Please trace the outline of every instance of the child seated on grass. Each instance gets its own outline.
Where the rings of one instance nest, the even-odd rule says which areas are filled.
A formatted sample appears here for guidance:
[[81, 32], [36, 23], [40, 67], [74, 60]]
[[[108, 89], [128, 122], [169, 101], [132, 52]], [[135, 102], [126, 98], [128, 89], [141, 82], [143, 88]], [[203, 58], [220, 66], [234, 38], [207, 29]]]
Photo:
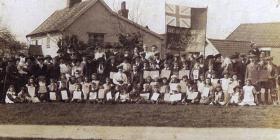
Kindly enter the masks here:
[[156, 83], [153, 87], [153, 92], [151, 96], [151, 102], [155, 104], [156, 102], [158, 104], [160, 99], [160, 95], [161, 95], [159, 87], [159, 83]]
[[96, 84], [94, 83], [92, 83], [90, 87], [89, 98], [88, 99], [90, 103], [95, 103], [93, 104], [97, 103], [98, 99], [98, 90], [99, 90]]
[[200, 99], [199, 101], [199, 92], [198, 92], [196, 84], [192, 83], [189, 83], [187, 90], [186, 97], [186, 103], [189, 104], [195, 104], [199, 103]]
[[89, 96], [90, 88], [92, 84], [89, 79], [88, 77], [84, 77], [84, 82], [80, 83], [82, 84], [82, 89], [83, 95], [85, 100], [88, 100]]
[[214, 91], [214, 96], [212, 96], [213, 98], [213, 102], [211, 102], [211, 105], [225, 105], [224, 98], [224, 94], [221, 86], [219, 85], [217, 85]]
[[137, 103], [138, 102], [140, 97], [139, 96], [139, 91], [140, 85], [137, 86], [132, 88], [131, 92], [129, 94], [130, 102], [133, 103]]
[[31, 99], [30, 95], [29, 95], [26, 87], [22, 87], [20, 92], [18, 94], [19, 103], [32, 103], [32, 99]]
[[48, 90], [46, 83], [45, 77], [39, 77], [39, 81], [38, 92], [38, 97], [41, 103], [42, 102], [48, 102], [50, 100]]
[[120, 103], [129, 103], [130, 99], [129, 93], [127, 92], [126, 87], [122, 86], [119, 88], [120, 95], [119, 99], [120, 98], [119, 102], [120, 100]]
[[207, 104], [211, 103], [211, 96], [213, 93], [213, 87], [211, 83], [211, 81], [209, 78], [205, 80], [205, 84], [201, 89], [202, 92], [201, 93], [200, 104], [209, 105]]
[[241, 95], [241, 91], [242, 91], [240, 86], [236, 86], [234, 89], [234, 92], [231, 96], [231, 98], [229, 104], [232, 105], [238, 105], [240, 103]]
[[50, 79], [50, 85], [48, 85], [49, 95], [50, 101], [58, 101], [59, 100], [59, 96], [57, 95], [58, 91], [57, 92], [58, 88], [57, 84], [54, 79]]
[[26, 85], [26, 86], [28, 93], [30, 96], [32, 103], [39, 103], [40, 101], [37, 95], [37, 85], [36, 85], [33, 77], [29, 77], [31, 78], [29, 79], [27, 84]]
[[10, 86], [6, 94], [5, 103], [8, 104], [12, 104], [20, 102], [19, 101], [17, 96], [16, 93], [14, 85], [10, 85]]
[[182, 100], [181, 86], [179, 85], [177, 85], [176, 90], [173, 90], [170, 96], [170, 101], [172, 105], [174, 105], [180, 103]]
[[77, 103], [81, 103], [83, 100], [82, 86], [79, 84], [77, 84], [76, 88], [73, 92], [73, 97], [71, 101], [72, 102]]
[[151, 89], [149, 84], [145, 84], [144, 83], [142, 92], [140, 92], [140, 103], [149, 103], [151, 94]]

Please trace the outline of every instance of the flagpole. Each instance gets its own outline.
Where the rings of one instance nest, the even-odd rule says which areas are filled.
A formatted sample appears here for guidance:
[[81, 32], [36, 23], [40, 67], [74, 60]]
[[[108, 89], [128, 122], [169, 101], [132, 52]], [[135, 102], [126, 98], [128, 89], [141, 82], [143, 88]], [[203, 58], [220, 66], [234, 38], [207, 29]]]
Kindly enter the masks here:
[[[167, 49], [167, 24], [166, 24], [166, 0], [164, 0], [164, 16], [165, 16], [164, 26], [165, 26], [165, 40], [164, 41], [165, 41], [165, 44], [164, 47], [166, 47], [164, 48], [164, 52], [166, 52], [166, 49]], [[163, 58], [166, 59], [166, 58]], [[162, 49], [163, 50], [163, 49]], [[163, 53], [163, 52], [162, 52]], [[162, 55], [163, 55], [163, 54]]]

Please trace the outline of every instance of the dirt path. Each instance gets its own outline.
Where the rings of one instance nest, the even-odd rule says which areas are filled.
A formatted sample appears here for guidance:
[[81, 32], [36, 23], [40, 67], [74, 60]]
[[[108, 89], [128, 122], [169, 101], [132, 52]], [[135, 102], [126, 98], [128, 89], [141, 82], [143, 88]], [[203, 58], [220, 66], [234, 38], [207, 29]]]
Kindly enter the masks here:
[[249, 139], [258, 140], [275, 140], [280, 139], [280, 130], [274, 129], [263, 129], [231, 128], [182, 128], [160, 127], [115, 127], [93, 126], [57, 126], [35, 125], [0, 125], [0, 137], [17, 138], [30, 138], [59, 139], [117, 139], [128, 140], [135, 139], [133, 140], [144, 139], [160, 140], [167, 139], [165, 140], [178, 139], [190, 139], [203, 140], [207, 139], [224, 140], [231, 140], [242, 139], [251, 140]]

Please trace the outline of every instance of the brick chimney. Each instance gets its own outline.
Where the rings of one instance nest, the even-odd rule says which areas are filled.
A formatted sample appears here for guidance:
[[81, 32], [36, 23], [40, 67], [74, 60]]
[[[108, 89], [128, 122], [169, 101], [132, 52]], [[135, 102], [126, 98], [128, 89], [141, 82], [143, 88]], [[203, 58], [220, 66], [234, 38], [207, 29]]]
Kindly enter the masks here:
[[121, 4], [121, 8], [118, 12], [118, 14], [126, 18], [128, 18], [129, 11], [130, 10], [126, 9], [126, 3], [124, 0]]
[[74, 5], [79, 3], [83, 1], [81, 0], [67, 0], [67, 6], [68, 8], [72, 8]]

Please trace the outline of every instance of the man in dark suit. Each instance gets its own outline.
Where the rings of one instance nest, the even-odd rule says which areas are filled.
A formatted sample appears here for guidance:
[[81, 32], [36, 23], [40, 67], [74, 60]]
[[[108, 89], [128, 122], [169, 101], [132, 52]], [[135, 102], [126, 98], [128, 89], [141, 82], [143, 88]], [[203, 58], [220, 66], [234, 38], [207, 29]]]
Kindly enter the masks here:
[[34, 76], [37, 77], [41, 76], [46, 77], [47, 75], [47, 66], [44, 62], [44, 58], [42, 57], [40, 57], [36, 60], [38, 60], [37, 63], [34, 68]]
[[131, 87], [135, 87], [139, 85], [137, 84], [142, 84], [143, 82], [143, 74], [136, 65], [133, 65], [132, 71], [130, 75], [128, 76], [129, 82]]

